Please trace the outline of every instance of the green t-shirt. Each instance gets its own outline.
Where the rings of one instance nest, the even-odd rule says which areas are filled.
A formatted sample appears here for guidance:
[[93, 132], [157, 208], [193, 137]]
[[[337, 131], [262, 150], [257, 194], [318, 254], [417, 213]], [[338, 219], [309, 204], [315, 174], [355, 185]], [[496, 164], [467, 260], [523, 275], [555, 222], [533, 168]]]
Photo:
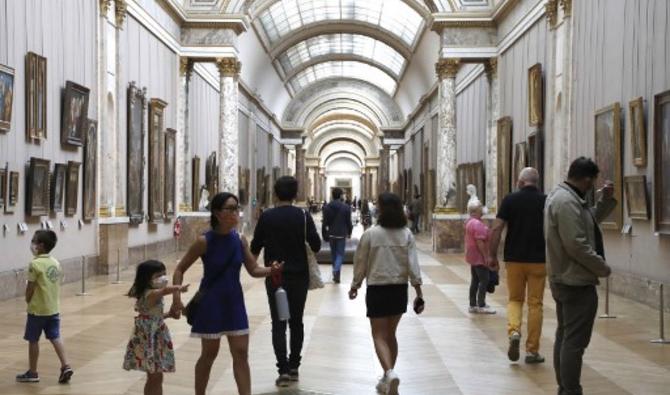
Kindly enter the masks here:
[[47, 254], [42, 254], [35, 257], [29, 265], [28, 274], [28, 281], [35, 283], [35, 291], [28, 305], [27, 312], [34, 315], [45, 316], [53, 315], [59, 313], [59, 303], [60, 285], [62, 274], [60, 263], [54, 258]]

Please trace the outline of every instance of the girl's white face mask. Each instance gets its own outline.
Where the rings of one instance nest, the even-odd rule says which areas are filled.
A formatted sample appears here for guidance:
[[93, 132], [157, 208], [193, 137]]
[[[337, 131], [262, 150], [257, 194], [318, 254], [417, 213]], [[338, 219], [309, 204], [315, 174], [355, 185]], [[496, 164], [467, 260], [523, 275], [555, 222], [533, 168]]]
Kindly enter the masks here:
[[168, 279], [166, 275], [163, 275], [159, 277], [152, 280], [152, 287], [156, 289], [158, 289], [166, 287], [168, 283]]

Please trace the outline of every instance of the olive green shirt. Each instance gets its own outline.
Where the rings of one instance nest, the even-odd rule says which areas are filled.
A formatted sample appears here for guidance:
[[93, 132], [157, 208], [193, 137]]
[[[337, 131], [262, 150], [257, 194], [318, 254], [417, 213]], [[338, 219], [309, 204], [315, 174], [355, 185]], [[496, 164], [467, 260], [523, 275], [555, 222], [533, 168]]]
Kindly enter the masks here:
[[62, 274], [60, 263], [48, 254], [41, 254], [34, 257], [29, 266], [28, 273], [28, 281], [35, 284], [35, 289], [32, 298], [28, 304], [27, 313], [40, 316], [47, 316], [59, 313], [59, 307], [60, 285]]

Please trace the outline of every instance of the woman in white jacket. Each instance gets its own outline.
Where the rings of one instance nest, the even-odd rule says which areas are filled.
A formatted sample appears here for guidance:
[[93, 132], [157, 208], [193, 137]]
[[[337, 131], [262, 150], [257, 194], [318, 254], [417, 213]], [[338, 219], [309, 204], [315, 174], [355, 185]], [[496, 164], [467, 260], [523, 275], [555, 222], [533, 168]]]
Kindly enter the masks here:
[[393, 193], [382, 193], [378, 199], [379, 215], [377, 225], [367, 230], [362, 236], [354, 257], [354, 276], [349, 293], [350, 299], [355, 299], [364, 279], [367, 283], [366, 296], [367, 315], [370, 319], [372, 335], [376, 353], [384, 372], [377, 386], [378, 392], [397, 395], [400, 381], [398, 376], [393, 370], [397, 359], [398, 351], [396, 332], [400, 319], [407, 309], [408, 299], [408, 280], [415, 289], [414, 310], [418, 313], [423, 312], [422, 283], [414, 237], [407, 227], [407, 221], [400, 198]]

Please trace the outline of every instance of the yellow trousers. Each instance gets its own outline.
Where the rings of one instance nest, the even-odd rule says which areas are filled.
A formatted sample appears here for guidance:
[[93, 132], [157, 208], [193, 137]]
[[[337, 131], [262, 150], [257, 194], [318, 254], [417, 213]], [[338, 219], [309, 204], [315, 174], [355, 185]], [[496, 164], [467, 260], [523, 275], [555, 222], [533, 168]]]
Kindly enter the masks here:
[[528, 299], [528, 314], [526, 351], [535, 353], [539, 351], [539, 344], [541, 335], [543, 318], [543, 301], [546, 273], [545, 264], [532, 263], [506, 262], [507, 282], [508, 287], [509, 299], [507, 310], [508, 318], [508, 334], [510, 335], [514, 332], [521, 333], [523, 305], [527, 291]]

